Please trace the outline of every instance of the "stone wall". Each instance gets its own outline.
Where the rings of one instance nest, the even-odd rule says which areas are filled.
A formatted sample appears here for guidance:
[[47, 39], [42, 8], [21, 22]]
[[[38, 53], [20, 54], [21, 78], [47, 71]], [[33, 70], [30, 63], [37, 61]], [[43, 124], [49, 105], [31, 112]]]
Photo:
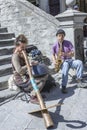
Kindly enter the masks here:
[[27, 1], [25, 0], [0, 0], [0, 10], [1, 8], [0, 17], [0, 22], [2, 27], [7, 27], [9, 32], [14, 32], [16, 36], [22, 33], [26, 35], [29, 41], [29, 44], [33, 44], [37, 45], [42, 52], [49, 57], [50, 57], [51, 51], [51, 46], [55, 40], [55, 34], [58, 28], [59, 24], [58, 20], [57, 20], [52, 16], [46, 13], [40, 9], [36, 7]]

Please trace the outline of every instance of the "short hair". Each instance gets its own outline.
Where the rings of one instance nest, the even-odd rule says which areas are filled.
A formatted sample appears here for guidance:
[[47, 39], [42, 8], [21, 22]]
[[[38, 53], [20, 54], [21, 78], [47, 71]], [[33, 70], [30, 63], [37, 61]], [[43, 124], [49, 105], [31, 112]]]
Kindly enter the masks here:
[[57, 37], [59, 33], [60, 34], [64, 34], [64, 37], [66, 35], [64, 30], [63, 29], [59, 29], [56, 34]]
[[20, 45], [22, 43], [27, 44], [28, 42], [28, 41], [24, 34], [20, 34], [16, 39], [14, 43], [16, 46]]

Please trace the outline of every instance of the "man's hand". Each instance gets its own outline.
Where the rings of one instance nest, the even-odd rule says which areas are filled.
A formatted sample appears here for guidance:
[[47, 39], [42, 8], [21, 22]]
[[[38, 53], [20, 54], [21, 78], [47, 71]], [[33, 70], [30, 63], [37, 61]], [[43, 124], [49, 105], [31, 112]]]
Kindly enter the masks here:
[[74, 52], [68, 52], [66, 55], [66, 56], [71, 57], [75, 56], [74, 55]]
[[74, 56], [74, 52], [62, 52], [62, 56], [73, 57]]
[[30, 65], [31, 63], [31, 67], [32, 66], [36, 65], [40, 62], [36, 61], [31, 61]]

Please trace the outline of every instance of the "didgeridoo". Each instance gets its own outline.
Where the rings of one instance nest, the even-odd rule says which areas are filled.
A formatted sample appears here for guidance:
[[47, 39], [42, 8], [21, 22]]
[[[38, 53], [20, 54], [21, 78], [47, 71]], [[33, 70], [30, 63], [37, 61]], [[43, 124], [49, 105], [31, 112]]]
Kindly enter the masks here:
[[29, 60], [25, 51], [22, 51], [22, 53], [24, 57], [25, 61], [28, 71], [28, 72], [32, 86], [35, 91], [36, 95], [38, 99], [41, 110], [42, 115], [44, 119], [46, 128], [52, 127], [54, 124], [48, 111], [42, 97], [39, 90], [37, 85], [32, 74], [32, 73]]

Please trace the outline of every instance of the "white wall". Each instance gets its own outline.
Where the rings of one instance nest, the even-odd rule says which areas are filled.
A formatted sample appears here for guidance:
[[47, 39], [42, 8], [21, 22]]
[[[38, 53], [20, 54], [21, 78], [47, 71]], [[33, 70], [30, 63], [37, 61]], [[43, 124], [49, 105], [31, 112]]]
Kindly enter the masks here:
[[17, 36], [21, 33], [26, 35], [29, 40], [29, 44], [33, 44], [38, 46], [37, 47], [48, 56], [49, 55], [50, 57], [51, 49], [50, 45], [54, 43], [55, 39], [55, 35], [58, 28], [59, 24], [58, 20], [54, 19], [56, 18], [48, 14], [42, 10], [33, 5], [25, 0], [0, 0], [0, 6], [1, 10], [0, 19], [1, 23], [0, 21], [2, 27], [7, 27], [9, 32], [15, 33], [16, 37]]

